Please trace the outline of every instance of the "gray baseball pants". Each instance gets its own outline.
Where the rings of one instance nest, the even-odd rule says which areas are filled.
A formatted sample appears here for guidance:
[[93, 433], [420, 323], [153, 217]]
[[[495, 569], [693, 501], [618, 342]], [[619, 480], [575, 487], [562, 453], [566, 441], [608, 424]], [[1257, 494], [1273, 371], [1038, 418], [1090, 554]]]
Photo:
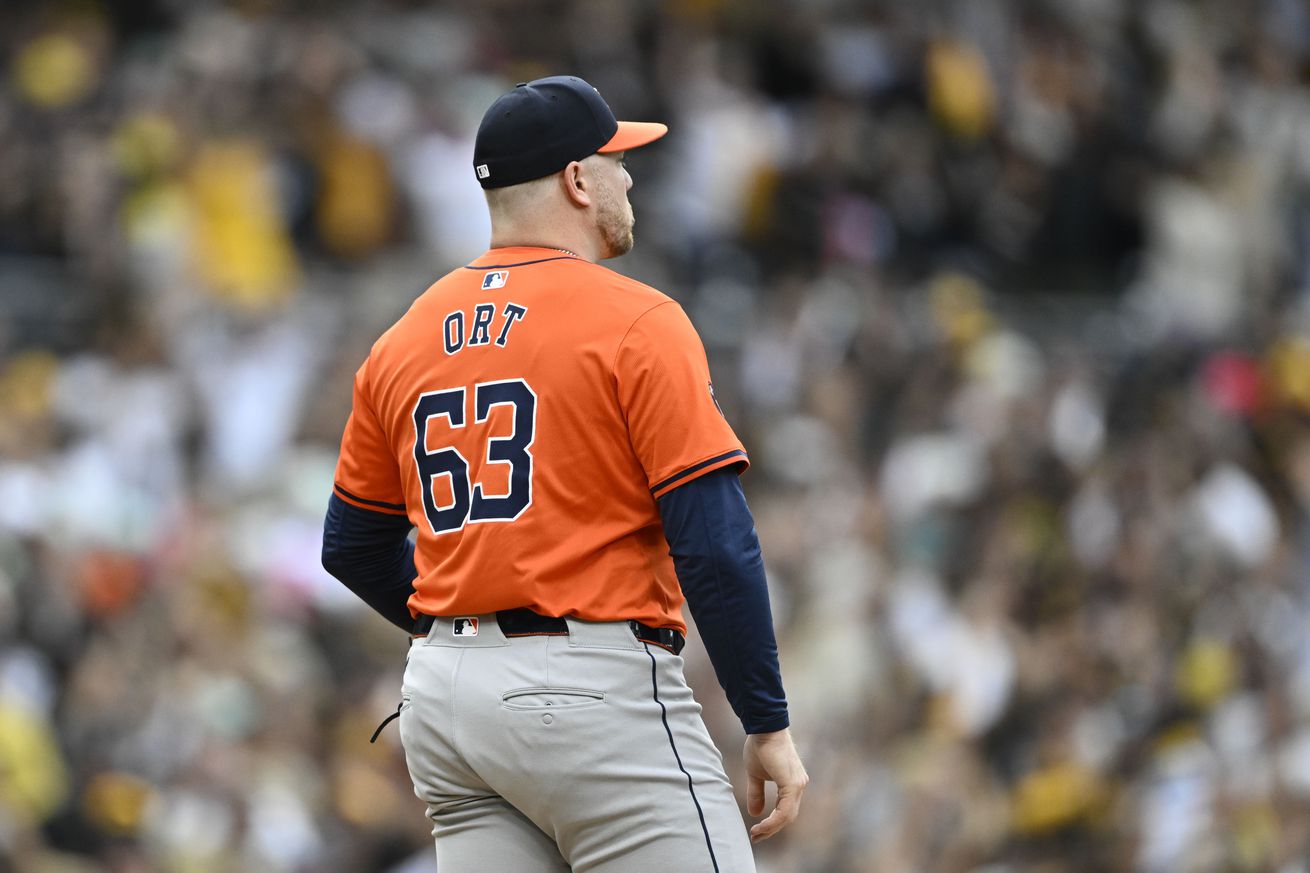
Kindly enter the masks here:
[[427, 637], [413, 641], [403, 682], [400, 733], [416, 794], [429, 805], [440, 873], [699, 873], [752, 873], [755, 869], [748, 836], [719, 755], [709, 736], [682, 671], [682, 659], [662, 647], [638, 640], [627, 623], [593, 623], [567, 619], [569, 635], [505, 637], [493, 615], [480, 615], [475, 636], [462, 621], [458, 637], [452, 619], [437, 619]]

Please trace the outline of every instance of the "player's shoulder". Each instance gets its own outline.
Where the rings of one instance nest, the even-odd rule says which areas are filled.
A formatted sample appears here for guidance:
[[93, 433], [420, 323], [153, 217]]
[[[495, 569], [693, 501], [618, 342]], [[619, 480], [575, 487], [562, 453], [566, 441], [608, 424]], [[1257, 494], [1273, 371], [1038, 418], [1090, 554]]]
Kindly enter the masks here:
[[[489, 276], [498, 288], [529, 294], [520, 301], [529, 305], [547, 303], [556, 328], [567, 330], [570, 325], [579, 330], [617, 329], [621, 332], [648, 311], [666, 304], [678, 307], [673, 298], [656, 288], [618, 272], [602, 264], [575, 257], [563, 257], [506, 266], [503, 274], [495, 273], [496, 267], [474, 265], [465, 269], [474, 271], [472, 288]], [[467, 293], [468, 279], [456, 276], [442, 278], [429, 292], [433, 299], [458, 298]]]
[[686, 320], [678, 301], [656, 288], [599, 264], [573, 257], [502, 264], [485, 256], [472, 264], [456, 268], [439, 278], [414, 300], [409, 309], [376, 340], [369, 355], [375, 367], [399, 366], [411, 356], [413, 345], [431, 343], [432, 324], [441, 325], [452, 312], [464, 312], [466, 322], [486, 291], [500, 297], [512, 292], [511, 300], [528, 314], [531, 324], [546, 324], [556, 337], [579, 333], [593, 338], [609, 336], [618, 344], [636, 322], [650, 320], [652, 312]]
[[373, 341], [363, 367], [377, 375], [401, 366], [411, 356], [414, 344], [423, 342], [424, 325], [430, 321], [435, 307], [440, 307], [443, 286], [456, 273], [452, 271], [431, 284], [414, 299], [403, 313]]
[[434, 305], [441, 294], [442, 287], [454, 273], [452, 272], [432, 283], [414, 299], [402, 314], [385, 330], [375, 340], [372, 351], [376, 352], [396, 344], [415, 323], [420, 321], [425, 317], [426, 311]]
[[678, 305], [674, 299], [657, 288], [615, 271], [603, 265], [582, 261], [575, 268], [586, 284], [582, 288], [590, 303], [604, 302], [624, 317], [637, 318], [653, 308], [666, 304]]

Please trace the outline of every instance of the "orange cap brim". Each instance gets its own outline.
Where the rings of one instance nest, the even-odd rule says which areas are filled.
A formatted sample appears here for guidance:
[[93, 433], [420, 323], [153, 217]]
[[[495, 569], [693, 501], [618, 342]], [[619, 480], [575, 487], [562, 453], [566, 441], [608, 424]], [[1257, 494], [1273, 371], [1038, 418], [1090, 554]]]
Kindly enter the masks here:
[[619, 121], [617, 133], [597, 151], [604, 154], [624, 151], [646, 145], [664, 136], [668, 129], [664, 123]]

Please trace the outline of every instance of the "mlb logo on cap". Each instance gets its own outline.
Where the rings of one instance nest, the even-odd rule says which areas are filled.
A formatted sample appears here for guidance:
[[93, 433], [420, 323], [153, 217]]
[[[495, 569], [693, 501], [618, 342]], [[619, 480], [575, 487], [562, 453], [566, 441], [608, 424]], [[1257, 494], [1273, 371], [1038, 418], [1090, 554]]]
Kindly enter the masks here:
[[454, 636], [476, 636], [478, 633], [478, 619], [475, 617], [466, 617], [464, 618], [458, 618], [453, 621], [452, 632]]
[[508, 276], [508, 271], [493, 271], [485, 274], [482, 284], [482, 290], [496, 289], [502, 287], [506, 284]]

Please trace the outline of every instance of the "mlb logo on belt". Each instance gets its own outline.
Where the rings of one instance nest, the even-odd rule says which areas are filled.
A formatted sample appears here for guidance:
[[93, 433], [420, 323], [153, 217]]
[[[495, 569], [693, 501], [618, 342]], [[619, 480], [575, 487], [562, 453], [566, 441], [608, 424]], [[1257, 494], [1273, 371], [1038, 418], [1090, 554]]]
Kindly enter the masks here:
[[482, 290], [496, 289], [502, 287], [506, 284], [508, 276], [508, 271], [493, 271], [485, 274], [482, 284]]
[[478, 633], [478, 618], [474, 617], [467, 617], [465, 618], [458, 618], [453, 621], [452, 632], [454, 636], [476, 636]]

